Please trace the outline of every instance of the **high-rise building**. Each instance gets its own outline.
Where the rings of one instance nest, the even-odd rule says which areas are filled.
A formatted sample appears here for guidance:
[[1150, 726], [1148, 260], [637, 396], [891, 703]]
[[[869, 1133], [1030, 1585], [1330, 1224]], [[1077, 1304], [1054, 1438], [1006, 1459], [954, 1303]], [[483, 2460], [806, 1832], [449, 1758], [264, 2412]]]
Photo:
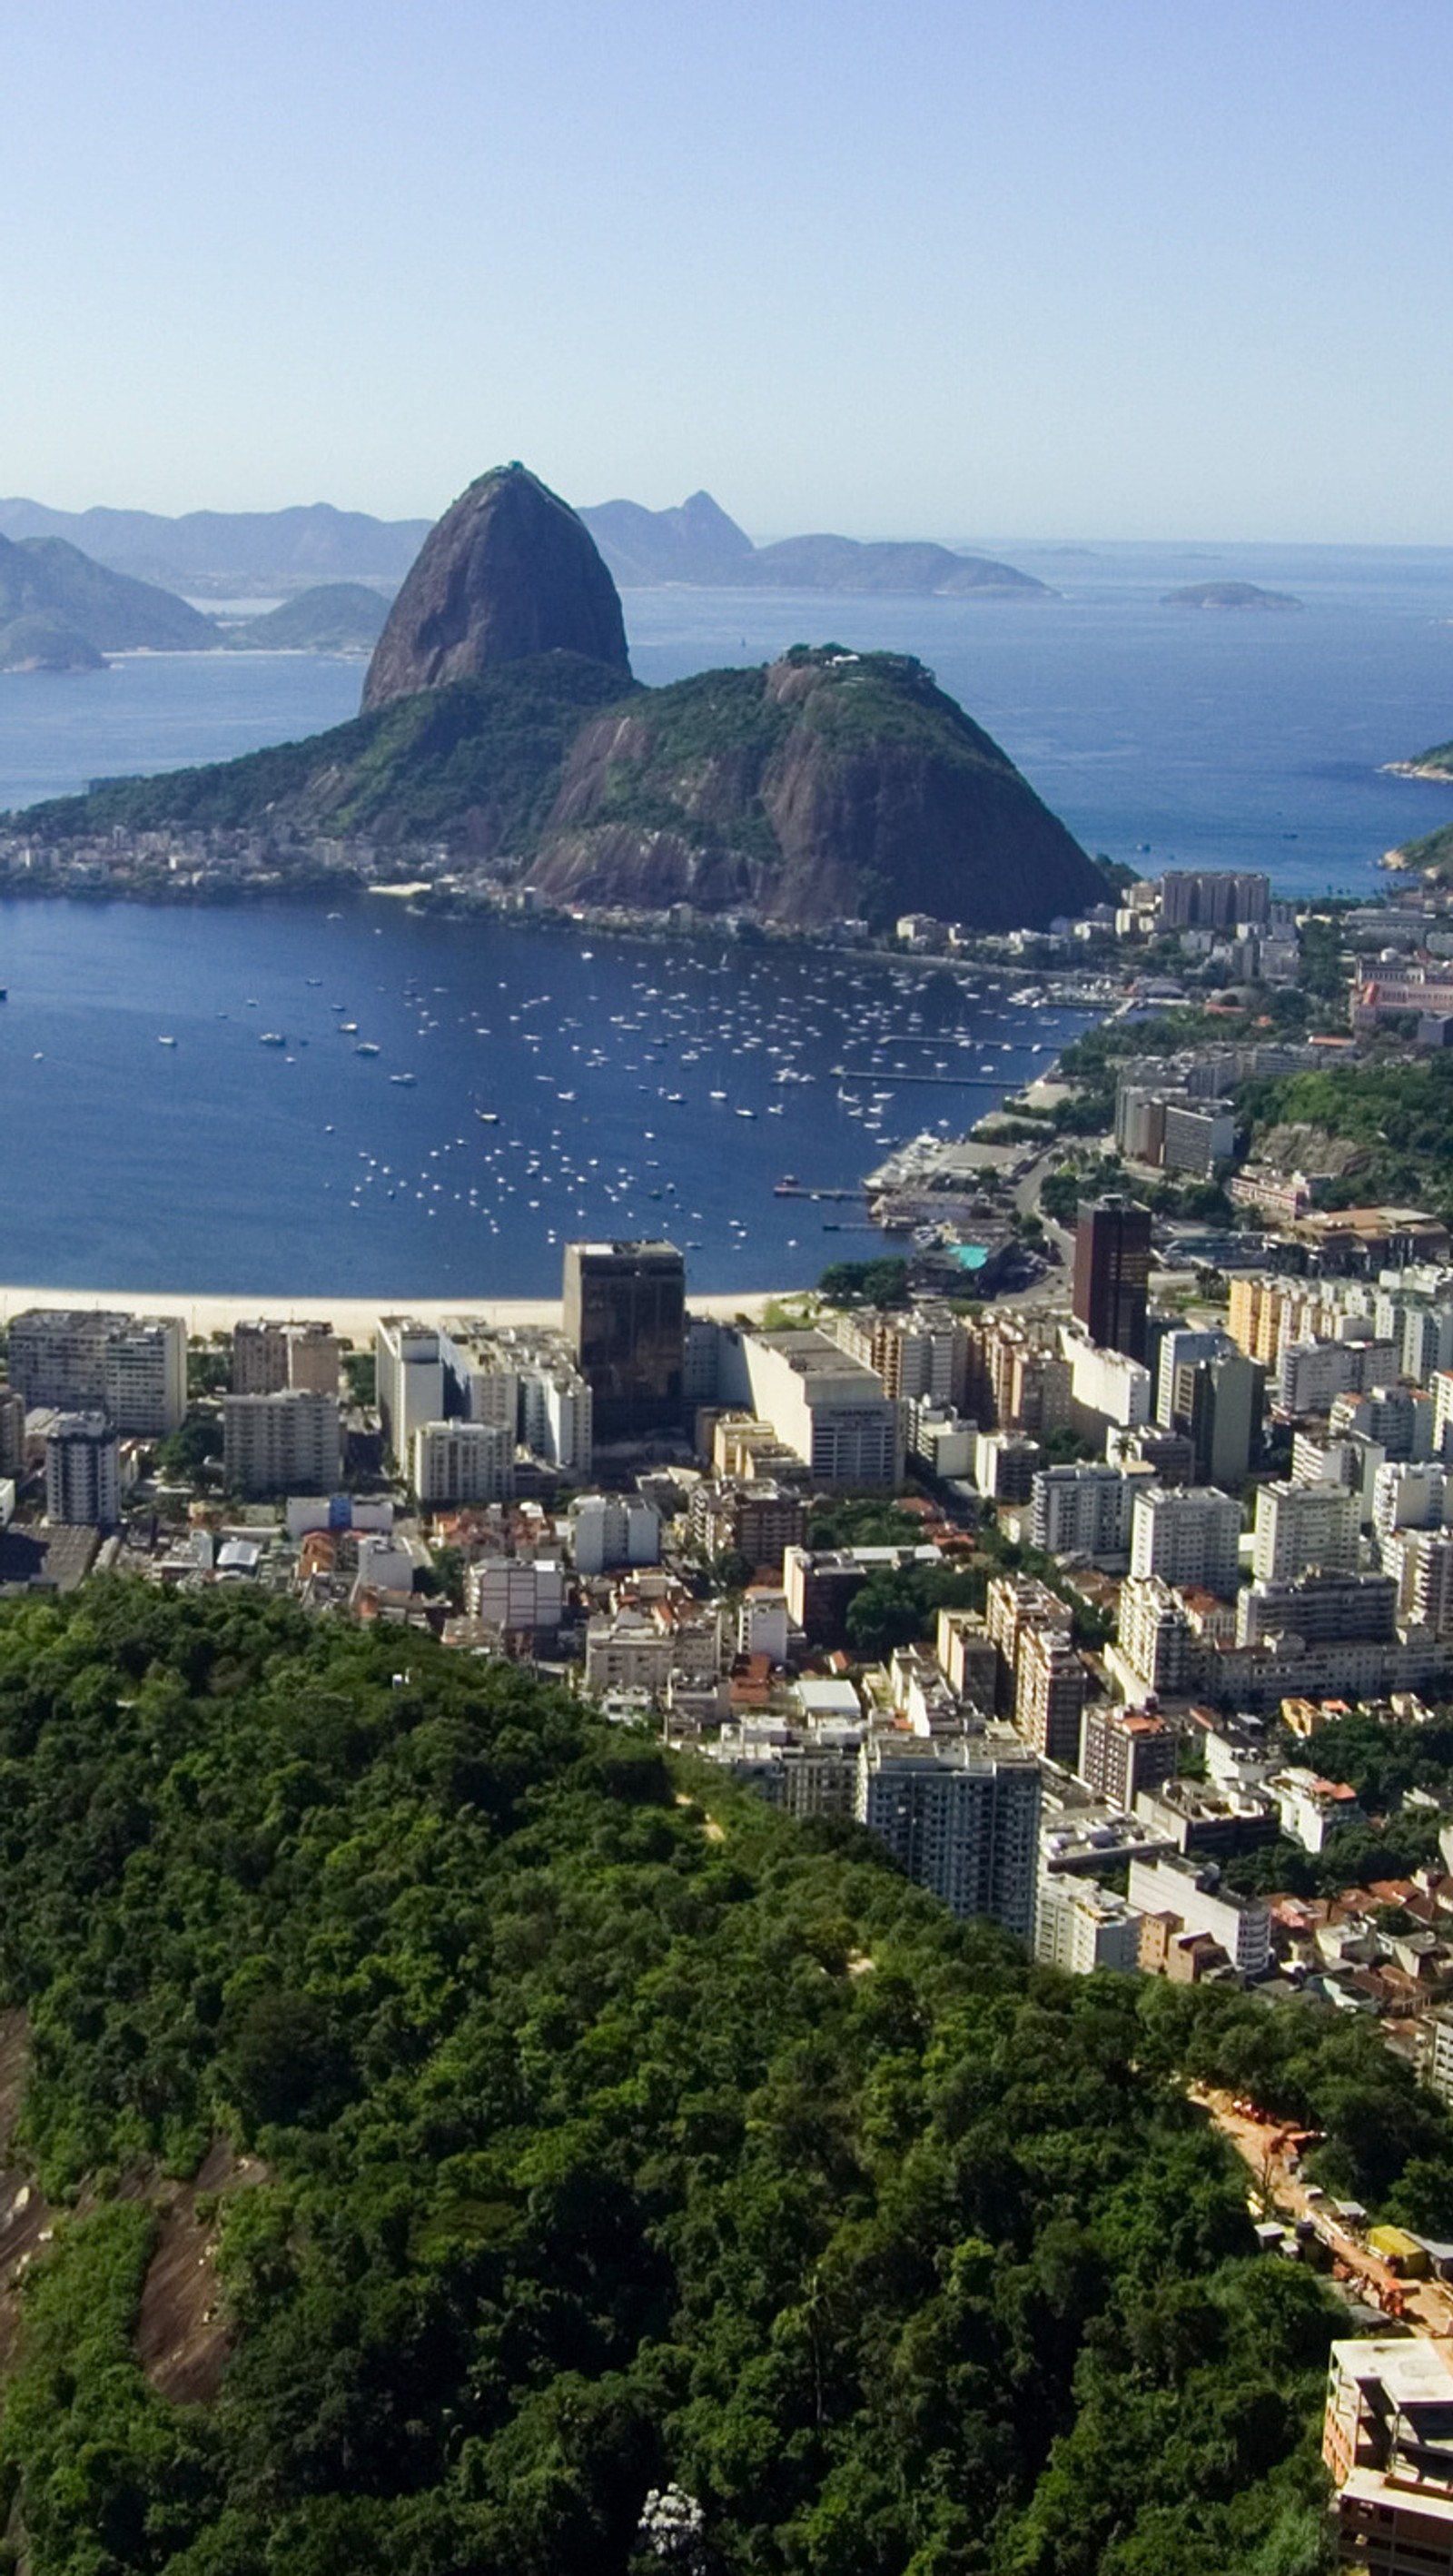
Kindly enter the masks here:
[[26, 1407], [24, 1399], [17, 1388], [0, 1386], [0, 1478], [19, 1479], [24, 1472]]
[[860, 1748], [856, 1810], [859, 1821], [881, 1837], [909, 1878], [940, 1896], [959, 1917], [987, 1916], [1029, 1942], [1034, 1933], [1041, 1781], [1037, 1759], [1009, 1728], [990, 1726], [979, 1735], [946, 1740], [896, 1734], [871, 1736]]
[[241, 1494], [328, 1494], [337, 1484], [341, 1470], [341, 1424], [337, 1397], [289, 1388], [270, 1395], [227, 1395], [223, 1401], [224, 1473], [228, 1490]]
[[119, 1516], [119, 1463], [117, 1435], [101, 1410], [89, 1410], [59, 1415], [48, 1430], [45, 1443], [46, 1518], [52, 1523], [105, 1528], [114, 1526]]
[[968, 1353], [967, 1325], [947, 1307], [918, 1306], [901, 1314], [878, 1309], [846, 1310], [832, 1319], [831, 1328], [842, 1347], [877, 1373], [889, 1398], [930, 1399], [958, 1409], [964, 1402]]
[[1139, 1792], [1155, 1788], [1174, 1774], [1176, 1754], [1175, 1734], [1161, 1717], [1094, 1702], [1084, 1710], [1079, 1763], [1080, 1774], [1098, 1797], [1129, 1813]]
[[1071, 1637], [1061, 1630], [1029, 1624], [1019, 1637], [1014, 1710], [1014, 1727], [1035, 1752], [1072, 1770], [1078, 1761], [1085, 1690], [1085, 1668]]
[[1161, 926], [1168, 930], [1188, 927], [1230, 929], [1240, 924], [1261, 925], [1269, 921], [1271, 900], [1269, 876], [1260, 872], [1167, 870], [1159, 880]]
[[27, 1409], [49, 1406], [74, 1409], [103, 1409], [105, 1404], [105, 1346], [112, 1332], [125, 1329], [132, 1320], [128, 1313], [111, 1311], [29, 1309], [11, 1319], [8, 1337], [10, 1383], [23, 1395]]
[[410, 1481], [421, 1506], [432, 1509], [440, 1506], [485, 1503], [507, 1499], [514, 1491], [515, 1443], [513, 1425], [449, 1420], [419, 1425], [413, 1435], [410, 1452]]
[[265, 1394], [291, 1389], [337, 1394], [339, 1385], [339, 1348], [332, 1327], [324, 1321], [239, 1321], [233, 1328], [230, 1385], [232, 1393]]
[[679, 1427], [682, 1419], [685, 1328], [683, 1255], [668, 1242], [636, 1241], [566, 1244], [564, 1262], [564, 1330], [578, 1368], [589, 1383], [594, 1399], [594, 1435], [597, 1440], [632, 1439]]
[[1001, 1657], [995, 1701], [1002, 1708], [1015, 1708], [1019, 1662], [1023, 1639], [1031, 1626], [1054, 1631], [1068, 1642], [1072, 1631], [1072, 1615], [1067, 1604], [1035, 1579], [1008, 1575], [993, 1578], [988, 1585], [985, 1619], [987, 1635]]
[[1234, 1349], [1176, 1367], [1173, 1378], [1172, 1426], [1190, 1437], [1194, 1449], [1194, 1482], [1239, 1489], [1245, 1482], [1260, 1441], [1266, 1374], [1261, 1366]]
[[892, 1487], [902, 1479], [903, 1431], [900, 1407], [888, 1399], [876, 1374], [815, 1329], [743, 1333], [741, 1347], [756, 1416], [771, 1423], [784, 1444], [809, 1467], [818, 1483], [860, 1489]]
[[1396, 1577], [1398, 1584], [1399, 1614], [1427, 1628], [1440, 1640], [1453, 1636], [1453, 1531], [1415, 1531], [1399, 1534], [1383, 1544], [1383, 1568]]
[[1188, 1687], [1195, 1659], [1190, 1624], [1176, 1595], [1162, 1577], [1130, 1578], [1120, 1586], [1117, 1616], [1118, 1645], [1139, 1690], [1161, 1697], [1178, 1695]]
[[1341, 1486], [1271, 1482], [1258, 1491], [1253, 1546], [1253, 1577], [1259, 1583], [1290, 1581], [1313, 1567], [1330, 1572], [1354, 1572], [1358, 1561], [1359, 1497]]
[[571, 1511], [572, 1555], [578, 1573], [592, 1577], [614, 1567], [655, 1565], [660, 1561], [661, 1513], [640, 1497], [598, 1494], [578, 1497]]
[[1256, 1582], [1240, 1591], [1237, 1603], [1237, 1645], [1254, 1645], [1271, 1638], [1292, 1635], [1313, 1646], [1356, 1640], [1394, 1641], [1399, 1587], [1392, 1572], [1360, 1574], [1314, 1570], [1283, 1581]]
[[1162, 1334], [1157, 1354], [1155, 1416], [1158, 1423], [1167, 1428], [1175, 1427], [1175, 1393], [1177, 1374], [1183, 1367], [1219, 1356], [1235, 1347], [1230, 1337], [1218, 1328], [1201, 1329], [1181, 1326], [1173, 1326]]
[[1080, 1207], [1075, 1248], [1072, 1306], [1074, 1315], [1093, 1343], [1143, 1362], [1147, 1354], [1146, 1320], [1151, 1239], [1151, 1211], [1128, 1199], [1113, 1196]]
[[998, 1650], [980, 1613], [969, 1610], [940, 1608], [937, 1615], [935, 1657], [955, 1695], [988, 1714], [995, 1706], [998, 1675]]
[[434, 1328], [400, 1315], [380, 1318], [375, 1335], [376, 1391], [387, 1456], [401, 1472], [408, 1472], [414, 1433], [425, 1424], [447, 1418], [445, 1349], [442, 1335]]
[[104, 1410], [122, 1435], [167, 1438], [181, 1426], [187, 1405], [187, 1336], [183, 1319], [176, 1316], [130, 1318], [107, 1336], [103, 1356]]
[[1082, 1555], [1094, 1562], [1123, 1560], [1129, 1543], [1131, 1505], [1136, 1482], [1114, 1466], [1099, 1462], [1057, 1465], [1037, 1471], [1031, 1489], [1031, 1538], [1035, 1548], [1053, 1555]]
[[1228, 1598], [1236, 1593], [1238, 1578], [1238, 1549], [1241, 1515], [1235, 1500], [1213, 1488], [1166, 1488], [1152, 1485], [1138, 1490], [1133, 1503], [1130, 1572], [1140, 1581], [1155, 1576], [1178, 1588], [1195, 1587]]
[[186, 1332], [181, 1317], [137, 1317], [121, 1311], [31, 1309], [13, 1319], [9, 1332], [10, 1379], [28, 1407], [53, 1406], [75, 1410], [104, 1410], [118, 1432], [146, 1437], [165, 1436], [179, 1427], [186, 1406]]

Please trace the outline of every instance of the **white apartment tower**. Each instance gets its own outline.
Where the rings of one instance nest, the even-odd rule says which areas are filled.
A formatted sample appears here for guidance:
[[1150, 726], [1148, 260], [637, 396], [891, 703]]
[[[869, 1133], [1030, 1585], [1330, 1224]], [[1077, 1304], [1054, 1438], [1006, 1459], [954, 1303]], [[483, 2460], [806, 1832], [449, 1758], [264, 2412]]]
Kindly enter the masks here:
[[515, 1442], [513, 1428], [494, 1423], [443, 1420], [420, 1425], [413, 1434], [410, 1455], [410, 1482], [421, 1506], [431, 1509], [452, 1505], [487, 1503], [507, 1499], [514, 1491]]
[[379, 1320], [375, 1337], [376, 1393], [383, 1429], [386, 1454], [397, 1469], [407, 1473], [415, 1431], [425, 1425], [446, 1419], [446, 1359], [443, 1338], [437, 1330], [400, 1315]]
[[946, 1741], [896, 1735], [871, 1737], [860, 1747], [856, 1809], [858, 1819], [881, 1837], [910, 1878], [940, 1896], [958, 1916], [989, 1916], [1026, 1941], [1033, 1939], [1041, 1791], [1039, 1763], [1009, 1728], [989, 1727], [979, 1736]]
[[228, 1490], [241, 1494], [326, 1494], [336, 1488], [341, 1470], [341, 1424], [336, 1397], [297, 1389], [266, 1395], [229, 1395], [223, 1400], [224, 1472]]
[[1326, 1572], [1354, 1572], [1358, 1561], [1359, 1497], [1340, 1486], [1322, 1485], [1302, 1486], [1276, 1481], [1258, 1491], [1253, 1547], [1253, 1577], [1258, 1583], [1292, 1580], [1314, 1567]]
[[1237, 1589], [1241, 1512], [1236, 1500], [1211, 1487], [1169, 1488], [1152, 1485], [1138, 1491], [1133, 1502], [1130, 1562], [1131, 1577], [1141, 1582], [1156, 1577], [1176, 1588], [1197, 1587], [1229, 1599]]

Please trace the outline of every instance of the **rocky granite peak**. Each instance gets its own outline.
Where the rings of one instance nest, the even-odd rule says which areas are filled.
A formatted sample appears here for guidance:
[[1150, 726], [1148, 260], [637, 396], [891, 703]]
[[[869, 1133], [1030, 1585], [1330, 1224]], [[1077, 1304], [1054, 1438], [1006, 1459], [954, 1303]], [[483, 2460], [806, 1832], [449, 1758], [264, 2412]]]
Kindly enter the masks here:
[[629, 661], [619, 596], [592, 536], [572, 509], [519, 463], [491, 470], [471, 485], [432, 529], [400, 591], [370, 663], [363, 694], [364, 710], [479, 675], [494, 665], [563, 650], [615, 668], [628, 680]]

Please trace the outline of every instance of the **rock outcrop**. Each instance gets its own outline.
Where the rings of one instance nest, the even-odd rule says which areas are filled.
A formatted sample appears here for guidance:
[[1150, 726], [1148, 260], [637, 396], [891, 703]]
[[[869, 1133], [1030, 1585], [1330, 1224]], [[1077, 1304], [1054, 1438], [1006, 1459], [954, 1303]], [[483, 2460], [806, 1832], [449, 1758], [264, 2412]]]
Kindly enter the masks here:
[[431, 531], [394, 604], [370, 664], [362, 699], [365, 711], [481, 674], [494, 665], [563, 650], [615, 668], [629, 681], [629, 661], [619, 596], [590, 534], [569, 506], [518, 463], [489, 472], [469, 487]]
[[710, 672], [587, 718], [571, 750], [528, 882], [551, 902], [661, 907], [683, 900], [703, 910], [744, 908], [788, 928], [819, 929], [836, 919], [861, 917], [880, 929], [911, 910], [988, 929], [1046, 925], [1057, 913], [1079, 914], [1105, 892], [1096, 866], [1037, 797], [1005, 753], [907, 656], [799, 648], [766, 669]]

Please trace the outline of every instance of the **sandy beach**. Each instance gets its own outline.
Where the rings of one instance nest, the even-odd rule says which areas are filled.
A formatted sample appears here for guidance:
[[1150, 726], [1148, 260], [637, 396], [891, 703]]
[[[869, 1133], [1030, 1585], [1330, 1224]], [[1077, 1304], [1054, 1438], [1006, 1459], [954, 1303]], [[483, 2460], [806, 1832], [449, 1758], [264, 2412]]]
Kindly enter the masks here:
[[[0, 1285], [0, 1324], [7, 1324], [14, 1315], [34, 1307], [80, 1310], [110, 1309], [141, 1315], [181, 1315], [192, 1339], [230, 1331], [239, 1320], [328, 1321], [343, 1338], [356, 1344], [371, 1343], [379, 1316], [403, 1314], [430, 1325], [463, 1313], [499, 1325], [561, 1327], [563, 1309], [559, 1300], [490, 1300], [459, 1294], [440, 1299], [369, 1297], [287, 1299], [251, 1293], [172, 1295], [142, 1290]], [[726, 1320], [741, 1315], [756, 1321], [773, 1298], [800, 1295], [801, 1288], [767, 1292], [689, 1295], [690, 1310]]]

